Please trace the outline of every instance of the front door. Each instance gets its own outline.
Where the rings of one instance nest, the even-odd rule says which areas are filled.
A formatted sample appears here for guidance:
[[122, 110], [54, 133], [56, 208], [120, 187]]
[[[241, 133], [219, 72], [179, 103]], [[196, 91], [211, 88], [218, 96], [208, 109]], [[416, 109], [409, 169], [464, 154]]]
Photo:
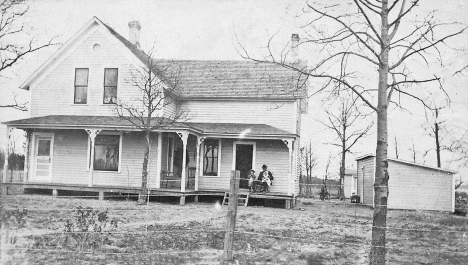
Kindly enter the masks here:
[[240, 177], [241, 179], [240, 184], [240, 188], [248, 188], [248, 183], [247, 176], [249, 172], [250, 169], [252, 169], [253, 163], [253, 149], [254, 149], [252, 144], [236, 144], [236, 155], [235, 170], [239, 170], [240, 172]]
[[45, 135], [41, 134], [37, 134], [39, 135], [35, 135], [34, 144], [34, 167], [33, 180], [37, 182], [51, 182], [52, 156], [53, 136], [49, 134]]

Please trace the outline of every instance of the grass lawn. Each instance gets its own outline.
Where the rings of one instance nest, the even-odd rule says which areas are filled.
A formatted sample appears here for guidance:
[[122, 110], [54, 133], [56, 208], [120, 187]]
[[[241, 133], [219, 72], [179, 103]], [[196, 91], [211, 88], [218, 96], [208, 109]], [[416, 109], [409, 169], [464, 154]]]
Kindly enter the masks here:
[[[215, 202], [191, 203], [181, 206], [174, 203], [150, 202], [148, 206], [136, 206], [136, 201], [83, 199], [68, 197], [54, 198], [44, 195], [13, 195], [2, 198], [3, 216], [10, 217], [3, 221], [2, 238], [2, 264], [219, 264], [219, 257], [222, 253], [227, 206], [216, 206]], [[366, 264], [370, 241], [372, 221], [372, 209], [364, 206], [337, 201], [320, 201], [312, 199], [302, 199], [294, 210], [265, 207], [239, 207], [238, 212], [235, 239], [235, 259], [241, 264]], [[393, 210], [388, 213], [387, 247], [388, 245], [387, 264], [468, 264], [468, 218], [451, 215], [447, 213], [404, 211]], [[95, 222], [104, 228], [101, 232], [77, 233], [64, 233], [67, 224], [76, 220], [76, 210], [78, 206], [89, 207], [102, 213], [107, 209], [107, 221], [117, 220], [117, 227], [105, 226], [106, 221]], [[7, 215], [15, 212], [17, 217]], [[26, 213], [16, 209], [27, 209]]]

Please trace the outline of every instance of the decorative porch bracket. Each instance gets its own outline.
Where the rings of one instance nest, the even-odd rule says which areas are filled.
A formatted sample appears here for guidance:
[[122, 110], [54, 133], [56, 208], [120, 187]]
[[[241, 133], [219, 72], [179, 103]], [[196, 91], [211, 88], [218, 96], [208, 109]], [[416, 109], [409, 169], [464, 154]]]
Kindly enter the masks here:
[[195, 181], [195, 191], [198, 191], [198, 186], [200, 171], [200, 149], [201, 145], [205, 139], [205, 137], [197, 137], [196, 157], [196, 164]]
[[291, 195], [294, 193], [294, 187], [293, 170], [292, 164], [293, 160], [292, 158], [293, 150], [293, 146], [294, 140], [292, 139], [281, 139], [288, 148], [289, 152], [289, 181], [288, 194]]
[[95, 147], [95, 137], [102, 131], [99, 129], [85, 129], [89, 136], [90, 140], [90, 145], [91, 151], [89, 163], [88, 183], [88, 186], [91, 187], [93, 186], [93, 173], [94, 169]]
[[186, 163], [187, 159], [186, 155], [187, 145], [188, 135], [190, 135], [186, 132], [176, 132], [181, 139], [183, 143], [183, 155], [182, 166], [181, 185], [181, 192], [185, 192], [186, 173]]

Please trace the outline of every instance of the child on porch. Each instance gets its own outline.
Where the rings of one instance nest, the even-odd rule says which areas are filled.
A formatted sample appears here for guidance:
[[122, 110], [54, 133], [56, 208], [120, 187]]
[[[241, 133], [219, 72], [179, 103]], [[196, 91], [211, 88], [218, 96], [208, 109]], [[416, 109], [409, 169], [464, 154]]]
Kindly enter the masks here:
[[251, 192], [253, 188], [255, 190], [254, 184], [254, 180], [256, 180], [257, 176], [256, 178], [255, 172], [252, 168], [249, 172], [248, 179], [248, 185]]

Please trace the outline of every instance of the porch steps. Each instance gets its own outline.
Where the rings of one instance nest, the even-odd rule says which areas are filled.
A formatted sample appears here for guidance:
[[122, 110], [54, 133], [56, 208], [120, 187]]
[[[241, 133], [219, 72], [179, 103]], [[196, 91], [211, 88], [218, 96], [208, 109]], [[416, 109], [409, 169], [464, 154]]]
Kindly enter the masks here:
[[[238, 194], [238, 206], [242, 206], [247, 207], [248, 203], [249, 195], [248, 193], [246, 194]], [[222, 205], [228, 205], [229, 201], [229, 192], [225, 192]]]

